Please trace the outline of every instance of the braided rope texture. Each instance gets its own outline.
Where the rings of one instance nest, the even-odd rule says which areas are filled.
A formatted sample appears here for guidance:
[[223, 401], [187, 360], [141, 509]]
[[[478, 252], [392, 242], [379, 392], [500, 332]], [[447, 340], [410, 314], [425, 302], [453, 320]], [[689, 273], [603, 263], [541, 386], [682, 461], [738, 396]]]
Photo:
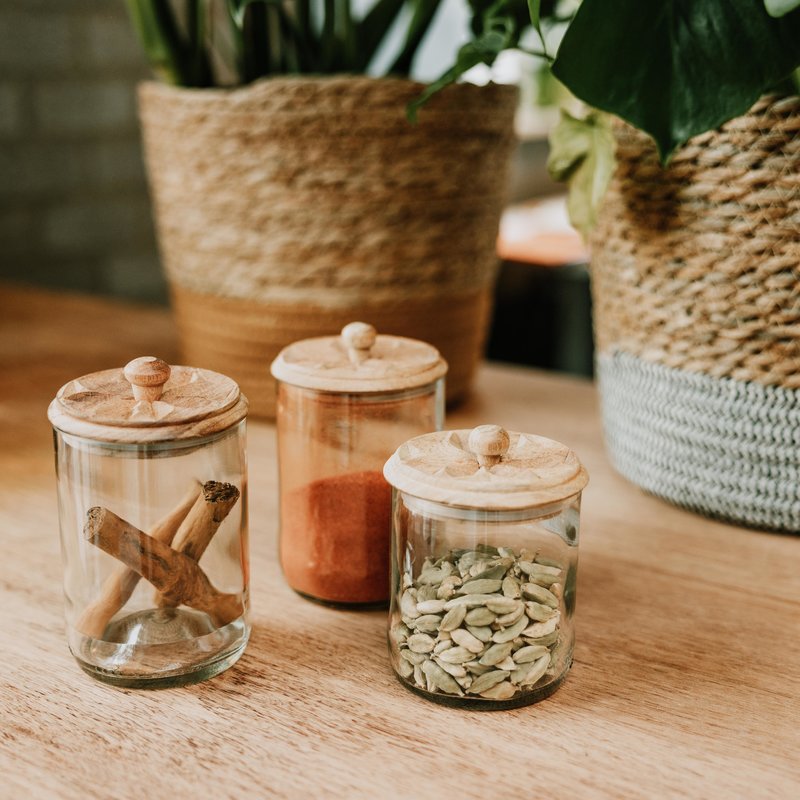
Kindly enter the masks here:
[[147, 162], [162, 253], [169, 279], [194, 292], [274, 302], [348, 306], [360, 300], [378, 301], [424, 294], [446, 298], [451, 290], [479, 290], [492, 284], [497, 266], [496, 237], [507, 186], [517, 92], [516, 87], [454, 85], [433, 98], [413, 126], [405, 119], [405, 105], [425, 87], [408, 80], [336, 77], [277, 77], [233, 90], [192, 90], [145, 82], [139, 89], [139, 102]]
[[800, 533], [800, 391], [729, 378], [719, 378], [653, 363], [625, 352], [599, 354], [597, 364], [606, 441], [615, 469], [643, 489], [678, 505], [719, 518], [764, 529]]
[[596, 337], [601, 352], [622, 350], [650, 361], [692, 372], [791, 389], [800, 389], [800, 97], [764, 97], [745, 115], [728, 122], [720, 129], [694, 138], [678, 152], [666, 170], [659, 166], [652, 141], [629, 126], [617, 128], [618, 166], [592, 238], [592, 272]]
[[467, 394], [475, 368], [483, 349], [491, 307], [491, 293], [488, 288], [477, 292], [453, 293], [444, 304], [438, 297], [365, 304], [356, 309], [309, 307], [197, 294], [174, 283], [171, 288], [173, 310], [182, 339], [183, 357], [186, 363], [205, 367], [234, 377], [250, 401], [250, 415], [271, 418], [275, 415], [275, 382], [269, 371], [269, 365], [283, 347], [290, 342], [325, 334], [335, 334], [355, 318], [373, 324], [384, 332], [434, 342], [449, 366], [446, 383], [448, 401], [457, 401]]
[[505, 86], [454, 85], [430, 100], [413, 126], [405, 119], [405, 105], [425, 87], [409, 81], [354, 77], [277, 77], [235, 90], [192, 90], [145, 83], [139, 93], [143, 138], [160, 245], [186, 363], [230, 374], [249, 398], [252, 416], [275, 416], [275, 388], [267, 367], [283, 347], [300, 338], [334, 334], [355, 318], [374, 324], [381, 332], [425, 339], [438, 348], [448, 362], [447, 395], [450, 402], [466, 394], [483, 350], [489, 322], [490, 296], [497, 268], [496, 237], [508, 183], [517, 89]]

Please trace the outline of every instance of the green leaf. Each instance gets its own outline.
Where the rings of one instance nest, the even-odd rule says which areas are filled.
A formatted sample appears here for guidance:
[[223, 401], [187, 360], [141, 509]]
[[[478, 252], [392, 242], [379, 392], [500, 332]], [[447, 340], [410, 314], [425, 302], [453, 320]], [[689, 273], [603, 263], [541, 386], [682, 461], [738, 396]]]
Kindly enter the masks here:
[[[252, 2], [243, 2], [241, 15], [245, 78], [247, 82], [252, 81], [269, 74], [271, 70], [271, 61], [270, 42], [266, 4], [260, 0]], [[249, 13], [243, 13], [249, 8]]]
[[407, 75], [410, 71], [413, 59], [423, 39], [428, 31], [440, 5], [440, 0], [413, 0], [414, 9], [403, 48], [389, 71], [390, 74], [400, 74]]
[[[499, 20], [504, 19], [509, 21], [520, 32], [532, 23], [528, 4], [528, 0], [469, 0], [469, 4], [472, 10], [471, 29], [475, 37], [479, 36], [487, 30], [495, 26]], [[552, 0], [545, 0], [545, 3], [552, 4]]]
[[770, 16], [777, 18], [781, 17], [800, 6], [800, 0], [764, 0], [765, 7]]
[[337, 0], [336, 23], [336, 36], [341, 45], [341, 63], [337, 65], [340, 70], [350, 72], [355, 70], [358, 58], [357, 44], [355, 27], [351, 11], [351, 0]]
[[464, 72], [481, 63], [492, 64], [501, 51], [509, 48], [510, 35], [508, 31], [491, 30], [481, 35], [478, 39], [463, 46], [459, 50], [455, 64], [436, 80], [427, 86], [419, 96], [409, 103], [406, 110], [409, 121], [413, 123], [417, 121], [417, 112], [432, 96], [457, 80]]
[[238, 40], [241, 80], [246, 83], [266, 75], [317, 71], [312, 43], [304, 32], [308, 19], [305, 15], [308, 10], [307, 4], [296, 5], [297, 19], [289, 14], [284, 0], [228, 0], [228, 12]]
[[169, 6], [162, 1], [156, 0], [126, 0], [129, 15], [150, 64], [158, 76], [167, 83], [176, 85], [187, 84], [183, 60], [183, 47]]
[[560, 120], [550, 135], [550, 153], [547, 164], [549, 173], [556, 181], [567, 181], [569, 185], [568, 210], [572, 224], [586, 237], [596, 222], [598, 209], [615, 169], [615, 144], [609, 117], [601, 112], [592, 112], [582, 119], [573, 116], [562, 109]]
[[[519, 0], [496, 0], [486, 9], [484, 0], [469, 0], [476, 14], [473, 18], [473, 30], [480, 30], [475, 39], [461, 47], [456, 58], [456, 63], [435, 81], [428, 85], [419, 97], [409, 103], [406, 110], [409, 122], [416, 122], [418, 110], [435, 94], [454, 82], [466, 72], [481, 63], [492, 65], [500, 53], [517, 45], [521, 34], [528, 19], [527, 7], [524, 0], [521, 6]], [[477, 15], [481, 15], [479, 23]]]
[[405, 0], [378, 0], [360, 22], [356, 28], [360, 54], [360, 69], [366, 69], [389, 30], [405, 4]]
[[294, 15], [289, 14], [284, 3], [276, 6], [280, 14], [282, 35], [288, 46], [293, 46], [296, 53], [296, 62], [288, 71], [293, 72], [308, 73], [317, 71], [315, 53], [316, 49], [314, 37], [310, 24], [309, 7], [307, 0], [299, 0], [294, 7], [295, 11]]
[[248, 6], [257, 3], [264, 3], [266, 0], [228, 0], [228, 7], [231, 18], [239, 29], [242, 30], [244, 26], [245, 14]]
[[539, 37], [541, 42], [544, 56], [547, 57], [547, 49], [545, 39], [541, 27], [541, 0], [527, 0], [531, 22]]
[[583, 0], [565, 35], [553, 66], [553, 72], [578, 98], [595, 107], [617, 115], [650, 134], [657, 143], [662, 162], [666, 162], [674, 150], [694, 135], [713, 129], [732, 118], [746, 112], [760, 95], [785, 79], [800, 62], [800, 9], [777, 20], [767, 14], [763, 0], [660, 0], [643, 8], [641, 0]]
[[293, 6], [294, 8], [294, 16], [299, 36], [306, 42], [310, 39], [312, 34], [311, 17], [310, 0], [294, 0]]
[[323, 4], [324, 12], [322, 27], [321, 40], [322, 60], [323, 72], [335, 72], [337, 69], [336, 63], [338, 58], [339, 50], [338, 42], [336, 38], [335, 21], [335, 4], [336, 0], [324, 0]]
[[207, 27], [209, 20], [209, 13], [208, 0], [186, 0], [185, 4], [186, 16], [186, 26], [189, 38], [187, 58], [192, 74], [192, 86], [205, 87], [213, 85], [213, 74], [209, 55], [206, 47]]

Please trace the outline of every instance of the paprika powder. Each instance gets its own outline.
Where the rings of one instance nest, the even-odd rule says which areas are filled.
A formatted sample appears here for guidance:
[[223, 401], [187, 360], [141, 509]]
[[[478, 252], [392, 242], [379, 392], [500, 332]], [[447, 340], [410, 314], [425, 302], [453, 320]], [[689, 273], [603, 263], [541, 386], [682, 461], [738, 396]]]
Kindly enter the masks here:
[[293, 490], [283, 498], [281, 509], [281, 561], [287, 582], [296, 591], [322, 601], [345, 604], [386, 604], [389, 597], [389, 553], [391, 538], [391, 488], [379, 471], [363, 471], [317, 480]]

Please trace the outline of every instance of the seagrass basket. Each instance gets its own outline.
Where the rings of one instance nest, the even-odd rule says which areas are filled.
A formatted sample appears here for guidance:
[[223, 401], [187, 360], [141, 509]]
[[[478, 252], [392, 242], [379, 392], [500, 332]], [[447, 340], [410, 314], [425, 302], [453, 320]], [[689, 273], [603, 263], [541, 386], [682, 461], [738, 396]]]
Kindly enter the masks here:
[[424, 88], [411, 81], [357, 77], [287, 77], [271, 79], [233, 90], [181, 89], [148, 82], [139, 88], [140, 116], [159, 241], [186, 362], [232, 375], [249, 398], [254, 414], [274, 415], [274, 387], [268, 366], [282, 348], [294, 340], [335, 333], [355, 319], [374, 324], [381, 333], [411, 336], [434, 344], [450, 364], [447, 382], [449, 400], [465, 395], [484, 345], [497, 262], [495, 247], [512, 149], [515, 87], [456, 85], [438, 95], [420, 112], [418, 125], [407, 123], [404, 106]]
[[614, 465], [622, 474], [648, 491], [687, 508], [748, 525], [782, 531], [800, 531], [800, 97], [761, 99], [748, 114], [691, 140], [664, 170], [658, 164], [651, 141], [627, 125], [618, 129], [618, 167], [592, 240], [592, 270], [598, 373], [607, 446]]

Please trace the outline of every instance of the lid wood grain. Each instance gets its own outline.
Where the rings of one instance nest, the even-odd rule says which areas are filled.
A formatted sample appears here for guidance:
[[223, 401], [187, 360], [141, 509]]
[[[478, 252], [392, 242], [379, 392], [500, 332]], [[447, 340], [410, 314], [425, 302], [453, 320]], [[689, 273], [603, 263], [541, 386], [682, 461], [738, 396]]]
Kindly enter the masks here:
[[295, 386], [322, 391], [348, 393], [373, 393], [397, 391], [425, 386], [444, 376], [447, 371], [447, 364], [434, 346], [421, 341], [404, 337], [377, 334], [373, 326], [360, 322], [354, 322], [344, 327], [340, 335], [307, 339], [296, 342], [283, 349], [271, 366], [272, 375], [279, 380]]
[[52, 425], [63, 432], [103, 441], [125, 443], [139, 443], [191, 439], [213, 434], [231, 427], [246, 416], [247, 402], [234, 381], [226, 376], [208, 370], [182, 366], [170, 366], [160, 359], [147, 356], [132, 360], [125, 367], [92, 373], [69, 382], [60, 389], [47, 412]]
[[453, 506], [489, 510], [517, 510], [540, 507], [565, 500], [580, 493], [588, 481], [588, 475], [573, 451], [561, 443], [532, 434], [509, 432], [497, 425], [484, 425], [471, 430], [442, 431], [418, 436], [401, 445], [386, 463], [384, 473], [386, 480], [399, 490], [419, 498]]

